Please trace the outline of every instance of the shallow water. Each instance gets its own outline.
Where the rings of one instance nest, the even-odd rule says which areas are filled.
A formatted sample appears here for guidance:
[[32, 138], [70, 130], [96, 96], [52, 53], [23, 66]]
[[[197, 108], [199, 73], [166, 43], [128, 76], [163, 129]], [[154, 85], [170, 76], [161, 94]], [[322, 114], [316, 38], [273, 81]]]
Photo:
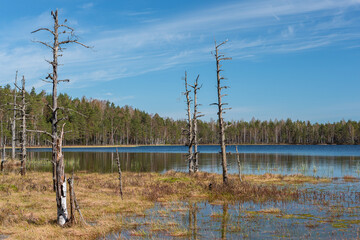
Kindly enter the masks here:
[[[144, 216], [125, 216], [119, 215], [119, 220], [127, 227], [120, 232], [110, 234], [101, 239], [117, 239], [121, 237], [127, 239], [171, 239], [175, 236], [190, 239], [276, 239], [280, 238], [293, 239], [354, 239], [359, 237], [360, 231], [360, 208], [358, 204], [360, 196], [358, 183], [350, 183], [340, 180], [331, 184], [311, 185], [319, 192], [311, 197], [289, 202], [270, 202], [262, 203], [244, 202], [217, 204], [206, 202], [189, 202], [157, 203], [154, 208], [147, 211]], [[302, 186], [307, 188], [311, 186]]]
[[[239, 146], [240, 158], [242, 166], [242, 172], [245, 174], [263, 174], [267, 172], [286, 174], [291, 174], [300, 173], [306, 175], [325, 177], [342, 177], [346, 175], [360, 176], [360, 146], [295, 146], [289, 145], [281, 146], [250, 146]], [[146, 146], [144, 147], [134, 147], [118, 148], [119, 152], [120, 160], [123, 171], [144, 172], [165, 172], [169, 170], [183, 171], [187, 171], [188, 167], [185, 154], [187, 148], [183, 146]], [[117, 171], [115, 148], [66, 148], [64, 152], [67, 171], [84, 171], [106, 173]], [[218, 146], [200, 146], [199, 151], [199, 157], [200, 171], [220, 173], [222, 170]], [[50, 149], [30, 149], [28, 154], [29, 158], [29, 168], [42, 171], [50, 171], [51, 167], [50, 163], [51, 155]], [[232, 153], [228, 155], [229, 173], [238, 173], [236, 156], [234, 146], [229, 146], [228, 151]]]

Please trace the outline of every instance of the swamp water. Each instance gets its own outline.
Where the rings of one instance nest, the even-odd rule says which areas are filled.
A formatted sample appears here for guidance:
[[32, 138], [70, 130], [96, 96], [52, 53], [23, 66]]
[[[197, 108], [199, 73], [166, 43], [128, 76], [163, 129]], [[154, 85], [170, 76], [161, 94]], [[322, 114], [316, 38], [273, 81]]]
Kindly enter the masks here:
[[[239, 146], [243, 174], [262, 174], [267, 173], [296, 174], [300, 173], [305, 175], [334, 178], [333, 183], [298, 185], [298, 189], [307, 189], [308, 193], [296, 201], [255, 203], [251, 202], [233, 202], [224, 204], [215, 202], [190, 202], [156, 203], [154, 208], [147, 210], [144, 215], [138, 216], [130, 214], [124, 215], [118, 215], [118, 220], [124, 224], [124, 229], [120, 232], [111, 233], [100, 239], [118, 239], [119, 237], [127, 239], [171, 239], [175, 237], [190, 239], [276, 239], [280, 238], [293, 239], [355, 239], [360, 237], [360, 188], [358, 180], [360, 173], [360, 146]], [[187, 171], [187, 163], [185, 159], [186, 148], [181, 146], [119, 148], [121, 163], [123, 171], [146, 172], [150, 171], [163, 173], [169, 170]], [[106, 173], [107, 172], [117, 172], [115, 148], [105, 148], [73, 149], [65, 149], [66, 171], [85, 171]], [[199, 157], [201, 171], [221, 173], [221, 163], [218, 146], [201, 146]], [[29, 152], [29, 168], [42, 171], [51, 171], [49, 161], [51, 154], [47, 149], [38, 150], [34, 149]], [[236, 154], [229, 154], [229, 173], [237, 173]], [[231, 146], [228, 151], [235, 153], [235, 148]], [[355, 176], [350, 180], [343, 176]]]

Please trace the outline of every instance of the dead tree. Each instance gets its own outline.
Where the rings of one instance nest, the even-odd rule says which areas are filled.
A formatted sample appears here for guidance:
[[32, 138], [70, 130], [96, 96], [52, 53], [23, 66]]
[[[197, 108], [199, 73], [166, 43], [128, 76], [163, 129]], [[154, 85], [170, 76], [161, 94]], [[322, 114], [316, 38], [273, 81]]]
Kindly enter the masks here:
[[241, 183], [242, 181], [242, 176], [241, 165], [239, 153], [238, 151], [238, 147], [236, 145], [236, 156], [238, 165], [239, 179]]
[[197, 122], [198, 118], [199, 118], [205, 115], [203, 115], [199, 112], [198, 111], [198, 106], [201, 105], [197, 103], [197, 93], [200, 89], [203, 86], [199, 86], [198, 82], [199, 76], [198, 74], [193, 86], [189, 85], [193, 88], [194, 98], [194, 103], [193, 122], [192, 120], [193, 128], [193, 141], [194, 149], [193, 158], [194, 172], [198, 172], [199, 165], [198, 156], [199, 152], [198, 151], [198, 127]]
[[5, 141], [3, 131], [3, 114], [1, 117], [1, 140], [2, 152], [2, 156], [0, 168], [1, 168], [0, 170], [3, 171], [4, 167], [6, 153], [5, 150]]
[[[25, 78], [24, 75], [22, 78], [22, 84], [21, 88], [17, 86], [16, 82], [15, 85], [15, 90], [18, 89], [21, 94], [21, 103], [17, 104], [14, 104], [13, 109], [16, 113], [16, 111], [20, 112], [20, 118], [14, 118], [21, 121], [21, 126], [20, 124], [21, 131], [20, 136], [21, 134], [20, 141], [21, 151], [20, 155], [21, 169], [21, 175], [25, 176], [26, 170], [26, 145], [27, 137], [26, 130], [27, 132], [26, 125], [26, 116], [27, 118], [26, 109], [27, 104], [26, 101]], [[15, 113], [14, 117], [18, 116]]]
[[122, 175], [120, 161], [118, 150], [116, 147], [116, 152], [117, 156], [116, 158], [118, 167], [119, 179], [119, 187], [121, 199], [123, 200], [122, 181]]
[[73, 177], [67, 179], [69, 185], [70, 199], [70, 214], [69, 223], [72, 224], [76, 224], [75, 211], [76, 207], [75, 206], [75, 199], [74, 184], [74, 180], [73, 182], [74, 176], [71, 176]]
[[57, 154], [56, 157], [56, 189], [57, 211], [57, 216], [58, 216], [57, 220], [59, 225], [63, 226], [68, 220], [68, 215], [66, 201], [66, 178], [64, 168], [64, 159], [62, 151], [62, 142], [64, 134], [64, 130], [65, 122], [62, 126], [62, 129], [59, 137], [57, 138], [56, 149], [55, 149]]
[[15, 107], [17, 104], [17, 89], [16, 91], [17, 83], [17, 79], [18, 71], [16, 71], [15, 80], [14, 85], [15, 85], [14, 89], [13, 98], [13, 107], [14, 105], [13, 113], [13, 117], [11, 120], [12, 139], [12, 152], [11, 156], [12, 160], [14, 160], [16, 156], [16, 148], [15, 150], [16, 144], [16, 118], [17, 114], [16, 107]]
[[228, 58], [224, 56], [224, 54], [219, 53], [219, 48], [224, 44], [228, 41], [227, 40], [219, 44], [217, 44], [215, 40], [215, 51], [214, 55], [216, 60], [217, 78], [217, 88], [218, 102], [216, 103], [211, 104], [214, 105], [218, 105], [219, 136], [221, 151], [220, 153], [222, 158], [223, 177], [223, 181], [226, 185], [228, 181], [227, 170], [226, 145], [225, 130], [226, 126], [224, 121], [223, 114], [226, 112], [224, 111], [231, 108], [224, 108], [225, 105], [229, 105], [227, 103], [223, 103], [222, 98], [227, 95], [225, 94], [222, 95], [222, 90], [225, 89], [229, 88], [229, 87], [221, 84], [223, 80], [226, 80], [220, 74], [222, 70], [221, 67], [222, 67], [221, 62], [225, 60], [231, 60], [231, 58]]
[[77, 212], [79, 213], [81, 222], [85, 224], [86, 225], [88, 225], [84, 219], [80, 210], [80, 208], [77, 202], [74, 187], [74, 173], [73, 173], [71, 178], [70, 178], [67, 180], [69, 185], [70, 199], [70, 213], [71, 213], [68, 224], [69, 222], [72, 226], [72, 224], [76, 224], [77, 222], [75, 215], [75, 211], [79, 211]]
[[187, 118], [188, 116], [187, 125], [187, 129], [185, 130], [187, 137], [187, 141], [186, 146], [188, 146], [188, 152], [187, 156], [189, 167], [189, 174], [193, 173], [194, 171], [193, 151], [193, 144], [194, 140], [193, 133], [193, 123], [191, 113], [191, 105], [190, 92], [191, 92], [188, 88], [187, 76], [187, 72], [185, 70], [185, 75], [184, 79], [185, 83], [185, 90], [184, 95], [186, 96], [187, 110]]
[[[52, 73], [49, 73], [47, 77], [42, 80], [52, 84], [52, 106], [48, 105], [52, 112], [51, 122], [52, 128], [51, 134], [43, 131], [38, 131], [48, 134], [52, 140], [52, 153], [53, 175], [53, 185], [56, 192], [58, 212], [58, 224], [63, 226], [67, 220], [66, 199], [66, 182], [61, 151], [58, 134], [58, 125], [64, 118], [58, 119], [58, 111], [64, 109], [58, 106], [57, 97], [57, 85], [62, 82], [69, 82], [69, 79], [62, 80], [58, 79], [58, 68], [59, 64], [58, 62], [59, 52], [63, 51], [65, 45], [74, 43], [87, 48], [90, 47], [78, 41], [77, 37], [74, 33], [74, 29], [66, 25], [66, 18], [63, 24], [59, 24], [58, 15], [58, 10], [51, 12], [54, 22], [53, 29], [45, 28], [40, 28], [32, 32], [33, 33], [41, 31], [47, 31], [53, 38], [53, 44], [41, 41], [35, 41], [51, 49], [52, 53], [52, 61], [47, 61], [52, 67]], [[60, 38], [63, 33], [67, 37]], [[58, 157], [61, 156], [61, 159]]]
[[1, 171], [5, 170], [4, 169], [4, 165], [6, 161], [5, 159], [6, 157], [6, 151], [5, 144], [3, 141], [2, 154], [1, 167]]
[[21, 141], [20, 139], [21, 147], [21, 153], [20, 157], [21, 165], [21, 175], [23, 175], [24, 176], [26, 172], [26, 158], [27, 154], [26, 149], [27, 136], [26, 131], [26, 95], [25, 84], [25, 80], [24, 75], [22, 79], [21, 96], [21, 103], [20, 107], [21, 115]]

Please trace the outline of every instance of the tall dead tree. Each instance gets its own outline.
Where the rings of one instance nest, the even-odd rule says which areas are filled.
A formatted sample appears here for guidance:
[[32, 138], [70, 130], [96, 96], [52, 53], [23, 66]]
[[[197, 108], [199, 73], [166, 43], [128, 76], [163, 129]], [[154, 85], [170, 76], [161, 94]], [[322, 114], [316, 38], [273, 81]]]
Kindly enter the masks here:
[[198, 74], [193, 86], [189, 85], [193, 88], [194, 98], [194, 103], [193, 122], [193, 141], [194, 149], [193, 158], [194, 172], [198, 172], [199, 166], [199, 162], [198, 160], [199, 158], [198, 153], [199, 155], [198, 148], [198, 127], [197, 122], [199, 117], [205, 116], [198, 112], [198, 106], [201, 105], [197, 103], [197, 93], [200, 89], [203, 86], [199, 86], [198, 82], [199, 76]]
[[25, 82], [25, 78], [23, 75], [22, 80], [22, 86], [20, 90], [21, 94], [21, 104], [19, 104], [19, 108], [21, 119], [21, 137], [20, 141], [21, 149], [20, 159], [21, 163], [21, 175], [23, 175], [24, 176], [26, 172], [26, 154], [27, 156], [26, 149], [27, 136], [26, 131], [27, 131], [26, 126], [26, 97]]
[[212, 104], [218, 106], [219, 136], [219, 140], [221, 148], [221, 152], [220, 152], [222, 159], [223, 177], [223, 181], [226, 185], [228, 181], [227, 170], [226, 145], [225, 130], [226, 126], [224, 121], [223, 114], [226, 112], [224, 111], [231, 108], [224, 108], [225, 105], [229, 105], [227, 103], [223, 103], [222, 98], [227, 95], [226, 94], [222, 94], [222, 90], [225, 89], [229, 88], [228, 86], [222, 85], [222, 81], [226, 79], [220, 75], [221, 71], [224, 71], [220, 68], [222, 67], [221, 62], [225, 60], [230, 60], [232, 59], [224, 56], [226, 55], [219, 53], [219, 48], [227, 42], [227, 40], [219, 44], [217, 44], [215, 40], [215, 51], [214, 55], [216, 60], [217, 78], [217, 88], [218, 102]]
[[188, 125], [186, 130], [185, 130], [187, 137], [187, 141], [186, 145], [188, 146], [188, 152], [187, 156], [189, 167], [189, 172], [190, 174], [194, 172], [193, 150], [193, 144], [194, 140], [193, 133], [193, 125], [191, 113], [191, 105], [190, 92], [191, 92], [188, 88], [187, 76], [187, 72], [185, 70], [185, 75], [184, 79], [185, 85], [185, 90], [184, 95], [186, 96], [187, 110], [187, 115], [188, 119], [187, 124]]
[[15, 85], [14, 89], [13, 98], [13, 107], [14, 105], [13, 113], [13, 117], [11, 120], [12, 138], [12, 151], [11, 158], [14, 160], [16, 156], [16, 148], [15, 150], [16, 144], [16, 121], [17, 111], [15, 106], [17, 105], [17, 89], [16, 91], [17, 85], [17, 79], [18, 71], [16, 71], [15, 80], [14, 85]]
[[117, 157], [116, 157], [118, 169], [119, 177], [119, 189], [121, 198], [123, 201], [123, 196], [122, 181], [122, 175], [120, 161], [118, 150], [118, 148], [116, 148], [116, 151]]
[[[78, 41], [77, 37], [74, 33], [74, 29], [66, 25], [66, 18], [63, 24], [59, 24], [58, 14], [58, 10], [51, 12], [54, 23], [53, 29], [45, 28], [40, 28], [32, 32], [33, 33], [44, 31], [50, 33], [53, 38], [52, 44], [41, 41], [35, 41], [51, 49], [52, 53], [52, 61], [47, 61], [52, 67], [52, 73], [49, 73], [47, 77], [43, 81], [47, 82], [52, 84], [52, 106], [48, 105], [52, 112], [51, 122], [52, 128], [52, 134], [43, 132], [51, 136], [52, 142], [52, 153], [53, 175], [53, 185], [56, 192], [56, 196], [58, 212], [58, 224], [63, 226], [67, 220], [66, 199], [66, 182], [62, 155], [59, 141], [63, 140], [58, 138], [58, 125], [60, 121], [65, 120], [62, 118], [58, 120], [58, 111], [64, 109], [58, 106], [57, 97], [57, 85], [62, 82], [69, 82], [69, 79], [59, 80], [58, 77], [58, 68], [59, 64], [58, 62], [59, 52], [63, 51], [65, 45], [74, 43], [87, 48], [90, 47]], [[60, 35], [66, 35], [62, 39]]]
[[5, 151], [5, 142], [3, 130], [3, 113], [1, 116], [1, 141], [2, 157], [0, 166], [0, 170], [3, 171], [4, 167], [5, 159], [6, 152]]

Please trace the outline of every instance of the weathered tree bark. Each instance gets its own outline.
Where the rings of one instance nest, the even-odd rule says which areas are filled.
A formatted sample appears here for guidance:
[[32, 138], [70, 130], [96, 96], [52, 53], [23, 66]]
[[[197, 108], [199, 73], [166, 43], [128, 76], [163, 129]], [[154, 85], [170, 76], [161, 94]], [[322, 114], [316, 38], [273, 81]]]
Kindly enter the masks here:
[[230, 108], [223, 108], [224, 105], [227, 105], [227, 103], [222, 103], [222, 97], [226, 96], [226, 94], [222, 95], [221, 93], [222, 89], [226, 89], [229, 87], [227, 86], [221, 86], [221, 81], [225, 79], [220, 74], [220, 72], [224, 70], [221, 69], [221, 61], [228, 60], [232, 59], [230, 58], [225, 58], [224, 55], [219, 53], [219, 47], [226, 43], [228, 41], [225, 41], [217, 45], [216, 40], [215, 43], [215, 54], [217, 74], [217, 85], [218, 103], [213, 104], [218, 106], [219, 130], [220, 130], [219, 135], [220, 144], [221, 148], [221, 152], [220, 152], [222, 159], [223, 177], [223, 181], [226, 185], [228, 181], [227, 166], [226, 150], [225, 133], [225, 125], [223, 115], [225, 112], [223, 111]]
[[64, 132], [64, 128], [65, 124], [63, 124], [60, 136], [57, 140], [56, 147], [56, 154], [57, 152], [56, 159], [56, 189], [57, 211], [57, 216], [58, 214], [57, 220], [58, 224], [62, 226], [68, 221], [68, 216], [66, 200], [66, 178], [64, 170], [64, 158], [62, 152], [62, 141]]
[[17, 93], [16, 89], [17, 85], [17, 79], [18, 71], [16, 71], [15, 79], [14, 86], [15, 84], [13, 99], [13, 107], [14, 105], [13, 111], [13, 115], [11, 127], [12, 131], [12, 152], [11, 156], [12, 160], [14, 160], [16, 156], [16, 148], [15, 150], [16, 144], [16, 119], [17, 111], [16, 113], [17, 97]]
[[123, 201], [123, 196], [122, 181], [122, 175], [120, 161], [118, 150], [116, 147], [116, 151], [117, 157], [116, 157], [118, 169], [119, 177], [119, 189], [121, 198]]
[[242, 182], [242, 176], [241, 165], [240, 158], [238, 150], [238, 148], [236, 145], [236, 153], [237, 161], [238, 165], [239, 177], [240, 182]]
[[74, 186], [74, 175], [73, 173], [72, 177], [67, 180], [69, 184], [70, 200], [70, 211], [71, 213], [69, 221], [70, 224], [77, 224], [77, 221], [75, 215], [75, 211], [79, 211], [78, 212], [80, 216], [80, 221], [86, 225], [88, 225], [84, 219], [81, 212], [80, 208], [77, 202]]
[[185, 85], [185, 90], [184, 95], [186, 96], [187, 110], [188, 122], [188, 126], [186, 130], [187, 134], [187, 139], [188, 153], [187, 157], [189, 166], [189, 174], [193, 173], [194, 172], [193, 149], [193, 140], [194, 142], [193, 133], [193, 124], [191, 114], [191, 102], [192, 100], [190, 98], [190, 90], [188, 90], [187, 76], [187, 72], [185, 72], [185, 79], [184, 77]]
[[[53, 44], [51, 45], [42, 41], [35, 41], [44, 45], [52, 50], [52, 61], [47, 61], [52, 67], [52, 73], [48, 75], [44, 81], [52, 84], [52, 106], [49, 106], [52, 112], [51, 122], [52, 128], [51, 134], [43, 131], [41, 131], [51, 136], [52, 140], [52, 153], [53, 175], [53, 185], [56, 192], [56, 196], [58, 211], [58, 224], [63, 226], [67, 220], [66, 197], [66, 182], [64, 170], [64, 161], [61, 148], [63, 133], [63, 128], [60, 139], [58, 136], [58, 124], [62, 119], [58, 119], [58, 112], [61, 108], [58, 106], [57, 97], [57, 85], [61, 82], [69, 82], [69, 79], [59, 80], [58, 77], [58, 61], [59, 53], [63, 50], [62, 46], [68, 44], [75, 43], [88, 48], [90, 47], [79, 42], [74, 34], [74, 29], [64, 24], [68, 21], [66, 19], [63, 24], [59, 24], [58, 17], [58, 10], [51, 12], [54, 22], [53, 30], [46, 28], [40, 28], [32, 32], [33, 33], [40, 31], [48, 31], [53, 37]], [[60, 34], [67, 34], [67, 37], [64, 41], [59, 38]]]
[[205, 115], [201, 115], [199, 111], [198, 113], [198, 106], [201, 105], [197, 103], [197, 93], [199, 89], [203, 86], [199, 86], [198, 82], [199, 76], [200, 75], [198, 75], [193, 86], [190, 86], [193, 88], [194, 96], [194, 104], [193, 123], [193, 139], [194, 151], [193, 160], [194, 168], [194, 172], [198, 172], [199, 166], [199, 158], [198, 153], [199, 155], [198, 148], [198, 127], [197, 122], [198, 118], [203, 116]]
[[74, 180], [74, 176], [73, 176], [67, 180], [69, 185], [70, 199], [70, 218], [69, 220], [70, 224], [76, 224], [75, 211], [76, 210], [75, 203], [75, 196], [74, 187], [74, 183], [73, 178]]

